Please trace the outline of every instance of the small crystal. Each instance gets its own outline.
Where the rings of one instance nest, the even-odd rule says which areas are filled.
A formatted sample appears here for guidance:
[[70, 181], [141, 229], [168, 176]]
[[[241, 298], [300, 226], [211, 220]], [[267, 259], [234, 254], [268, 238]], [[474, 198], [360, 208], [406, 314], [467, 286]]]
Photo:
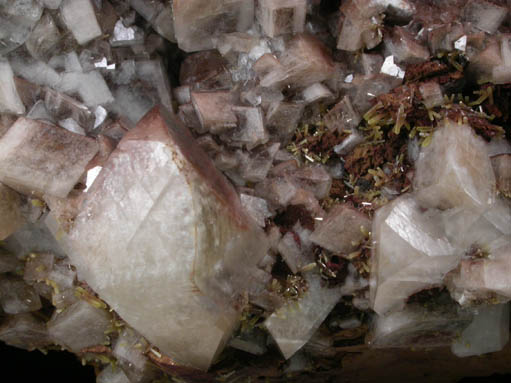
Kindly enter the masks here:
[[311, 236], [311, 241], [324, 248], [334, 253], [346, 256], [357, 249], [367, 234], [371, 229], [371, 221], [364, 215], [353, 208], [343, 204], [334, 206], [322, 222], [320, 221], [316, 229]]
[[45, 323], [31, 314], [26, 313], [10, 316], [0, 327], [0, 340], [9, 345], [31, 351], [37, 348], [42, 348], [49, 345], [51, 343], [49, 339]]
[[173, 5], [175, 34], [179, 47], [186, 52], [190, 52], [215, 48], [213, 38], [216, 31], [220, 31], [224, 33], [245, 31], [252, 26], [254, 18], [254, 4], [253, 0], [174, 0]]
[[79, 45], [84, 45], [103, 34], [96, 18], [95, 12], [90, 0], [63, 0], [63, 3], [61, 7], [61, 12], [62, 18], [65, 24], [72, 33]]
[[48, 323], [48, 331], [50, 336], [53, 341], [67, 348], [75, 353], [80, 352], [83, 348], [92, 346], [101, 345], [108, 339], [105, 332], [111, 325], [111, 319], [109, 314], [106, 310], [94, 307], [90, 304], [83, 300], [79, 300], [61, 313], [56, 313]]
[[122, 369], [109, 365], [99, 373], [96, 378], [96, 383], [129, 383], [131, 382], [123, 371]]
[[0, 276], [0, 304], [4, 312], [10, 314], [17, 314], [31, 312], [39, 310], [42, 307], [41, 302], [39, 297], [33, 288], [25, 283], [24, 281], [9, 277]]
[[264, 327], [269, 331], [285, 358], [289, 359], [308, 342], [320, 325], [343, 295], [342, 289], [338, 287], [332, 288], [322, 287], [322, 280], [319, 275], [312, 273], [307, 273], [306, 278], [308, 285], [307, 291], [295, 302], [291, 301], [275, 312], [264, 322]]
[[490, 2], [482, 0], [469, 0], [463, 9], [463, 13], [465, 21], [472, 23], [473, 26], [483, 31], [491, 34], [495, 33], [506, 17], [508, 12], [507, 7], [502, 7]]
[[265, 34], [272, 38], [283, 34], [303, 32], [304, 28], [306, 12], [306, 0], [262, 0], [258, 2], [257, 18]]
[[344, 96], [342, 100], [335, 105], [328, 113], [324, 118], [325, 125], [331, 130], [336, 130], [340, 132], [347, 130], [355, 129], [361, 121], [361, 117], [354, 109], [351, 103], [349, 96]]
[[218, 133], [237, 126], [238, 120], [236, 115], [232, 109], [232, 96], [230, 92], [224, 91], [216, 91], [212, 92], [192, 92], [191, 97], [193, 105], [200, 120], [203, 128], [208, 130], [213, 133]]

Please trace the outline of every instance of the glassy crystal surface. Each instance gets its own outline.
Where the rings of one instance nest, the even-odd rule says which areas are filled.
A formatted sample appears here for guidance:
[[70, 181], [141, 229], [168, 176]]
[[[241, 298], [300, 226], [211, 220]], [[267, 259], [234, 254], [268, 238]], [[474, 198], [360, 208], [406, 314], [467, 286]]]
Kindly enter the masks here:
[[92, 4], [90, 0], [63, 0], [61, 7], [61, 13], [64, 23], [71, 32], [78, 43], [78, 44], [83, 45], [96, 38], [101, 36], [102, 32], [97, 20]]
[[306, 0], [286, 0], [282, 1], [276, 0], [262, 0], [258, 2], [257, 18], [265, 34], [270, 37], [278, 36], [283, 34], [303, 32], [305, 22], [306, 10]]
[[41, 17], [43, 10], [42, 6], [36, 1], [30, 0], [7, 0], [0, 3], [0, 55], [3, 55], [15, 49], [21, 45], [26, 41], [35, 25]]
[[79, 300], [61, 313], [56, 312], [48, 323], [48, 331], [49, 335], [54, 342], [74, 352], [79, 352], [84, 348], [103, 344], [107, 339], [106, 332], [111, 324], [111, 318], [109, 313], [104, 309], [95, 307], [83, 300]]
[[452, 122], [446, 121], [444, 127], [434, 133], [432, 143], [421, 154], [417, 163], [417, 175], [414, 180], [418, 200], [425, 206], [442, 208], [442, 209], [462, 206], [475, 209], [484, 209], [495, 199], [495, 178], [491, 164], [484, 141], [475, 135], [470, 126], [462, 125]]
[[482, 307], [475, 310], [474, 318], [468, 327], [462, 332], [460, 337], [453, 344], [451, 348], [453, 353], [460, 357], [465, 357], [500, 351], [507, 343], [509, 339], [509, 304], [497, 305]]
[[308, 289], [298, 301], [294, 302], [290, 302], [275, 312], [263, 324], [268, 330], [277, 344], [284, 357], [288, 359], [292, 356], [305, 345], [331, 310], [339, 300], [343, 294], [342, 289], [338, 287], [330, 289], [322, 286], [322, 280], [319, 275], [312, 273], [308, 273], [306, 277], [308, 285]]
[[[239, 199], [223, 177], [213, 167], [211, 162], [193, 141], [191, 135], [171, 117], [155, 108], [131, 131], [125, 135], [94, 183], [67, 239], [72, 250], [70, 256], [81, 277], [128, 323], [167, 354], [184, 364], [205, 369], [212, 362], [227, 340], [237, 321], [237, 312], [231, 305], [232, 300], [245, 291], [256, 292], [260, 287], [256, 265], [266, 252], [263, 234], [243, 213]], [[102, 228], [106, 225], [114, 227], [119, 220], [128, 224], [106, 233]], [[98, 239], [93, 242], [86, 240], [92, 235]]]
[[37, 348], [41, 348], [47, 346], [51, 343], [48, 334], [47, 329], [44, 322], [31, 314], [25, 313], [27, 314], [19, 314], [10, 316], [0, 327], [0, 340], [12, 346], [24, 349], [31, 351]]
[[41, 196], [47, 194], [59, 197], [66, 197], [82, 175], [88, 162], [94, 157], [98, 150], [95, 140], [68, 131], [41, 121], [31, 120], [21, 116], [0, 141], [0, 180], [16, 190], [29, 194], [34, 193]]
[[175, 35], [180, 48], [188, 52], [211, 49], [215, 46], [212, 37], [217, 33], [222, 33], [239, 31], [241, 32], [248, 29], [252, 26], [254, 19], [254, 4], [253, 0], [174, 0], [173, 5]]
[[460, 250], [455, 248], [447, 238], [440, 223], [440, 215], [438, 211], [431, 210], [423, 211], [415, 200], [410, 195], [403, 195], [377, 211], [373, 221], [373, 238], [375, 245], [372, 259], [371, 282], [371, 302], [373, 310], [381, 315], [392, 309], [398, 309], [403, 307], [408, 297], [417, 292], [441, 284], [445, 274], [457, 266], [461, 256]]
[[14, 80], [14, 75], [10, 65], [8, 61], [0, 59], [0, 113], [24, 114], [25, 110], [25, 107], [21, 100], [16, 88]]

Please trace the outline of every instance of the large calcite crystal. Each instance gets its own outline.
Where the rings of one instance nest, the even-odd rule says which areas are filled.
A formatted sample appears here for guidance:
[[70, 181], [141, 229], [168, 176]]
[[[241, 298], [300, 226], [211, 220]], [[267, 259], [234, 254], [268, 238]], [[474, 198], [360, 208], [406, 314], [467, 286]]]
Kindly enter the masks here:
[[418, 200], [426, 206], [444, 209], [461, 206], [478, 210], [486, 209], [495, 199], [495, 177], [485, 143], [481, 138], [476, 136], [469, 125], [461, 125], [446, 119], [443, 127], [435, 132], [431, 143], [421, 154], [416, 166], [417, 174], [414, 180]]
[[273, 37], [288, 33], [292, 33], [303, 32], [305, 22], [306, 10], [306, 0], [262, 0], [258, 2], [257, 14], [257, 18], [265, 34], [270, 37]]
[[404, 195], [376, 211], [373, 223], [373, 237], [375, 245], [372, 261], [371, 280], [371, 301], [373, 310], [379, 314], [383, 314], [393, 309], [399, 309], [403, 307], [408, 297], [417, 292], [441, 284], [446, 273], [455, 268], [459, 261], [461, 256], [460, 252], [452, 245], [444, 233], [439, 212], [435, 210], [422, 211], [415, 199], [410, 195]]
[[62, 128], [40, 121], [20, 117], [0, 140], [0, 179], [3, 183], [24, 194], [34, 194], [40, 196], [47, 194], [59, 197], [66, 197], [80, 179], [87, 165], [97, 153], [98, 146], [94, 139], [70, 132]]
[[267, 273], [255, 267], [267, 251], [263, 232], [243, 211], [238, 197], [232, 187], [214, 167], [211, 161], [195, 142], [189, 132], [179, 125], [174, 117], [156, 107], [135, 128], [125, 135], [90, 189], [73, 226], [63, 240], [80, 279], [84, 280], [130, 325], [161, 350], [181, 364], [206, 370], [224, 346], [238, 320], [238, 312], [234, 307], [243, 294], [257, 294], [267, 281]]
[[214, 48], [214, 40], [215, 34], [248, 30], [252, 26], [254, 19], [254, 0], [174, 0], [173, 4], [175, 36], [181, 49], [188, 52], [205, 50]]

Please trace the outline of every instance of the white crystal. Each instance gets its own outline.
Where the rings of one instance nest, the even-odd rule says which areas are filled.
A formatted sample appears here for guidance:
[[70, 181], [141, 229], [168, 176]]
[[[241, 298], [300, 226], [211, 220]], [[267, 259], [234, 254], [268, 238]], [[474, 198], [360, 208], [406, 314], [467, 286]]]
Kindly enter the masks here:
[[373, 238], [375, 242], [372, 259], [371, 282], [371, 304], [374, 311], [381, 315], [392, 309], [398, 309], [403, 307], [407, 298], [415, 292], [441, 284], [445, 274], [456, 267], [461, 256], [460, 251], [453, 247], [444, 233], [439, 212], [430, 210], [423, 212], [411, 195], [403, 195], [377, 211], [373, 221]]
[[111, 325], [111, 319], [110, 315], [106, 310], [94, 307], [85, 301], [80, 300], [60, 313], [56, 313], [48, 323], [48, 331], [50, 336], [53, 341], [67, 348], [75, 353], [80, 352], [83, 348], [92, 346], [101, 345], [107, 340], [107, 336], [105, 332]]
[[502, 350], [509, 340], [509, 304], [503, 304], [493, 306], [481, 307], [477, 309], [473, 321], [462, 333], [459, 339], [453, 343], [451, 349], [453, 353], [459, 357], [465, 357], [494, 352]]
[[192, 136], [169, 115], [155, 108], [137, 127], [125, 135], [88, 192], [88, 196], [68, 236], [62, 239], [70, 246], [70, 257], [79, 274], [125, 321], [168, 355], [185, 365], [207, 369], [227, 340], [236, 324], [238, 315], [230, 303], [245, 292], [255, 293], [264, 286], [259, 278], [263, 277], [256, 266], [266, 253], [266, 237], [244, 214], [238, 198], [233, 189], [194, 142]]
[[470, 126], [462, 125], [446, 120], [443, 127], [435, 131], [431, 144], [422, 151], [416, 166], [417, 175], [414, 180], [414, 185], [417, 192], [418, 201], [425, 206], [442, 208], [463, 207], [471, 208], [480, 210], [485, 208], [495, 200], [495, 179], [492, 167], [484, 141], [474, 133]]
[[8, 61], [0, 59], [0, 113], [25, 114], [25, 107], [21, 100], [16, 88], [14, 81], [14, 77], [13, 72], [10, 65]]
[[63, 4], [61, 6], [61, 12], [62, 18], [66, 26], [72, 33], [78, 44], [83, 45], [96, 38], [101, 36], [102, 32], [95, 15], [94, 9], [90, 1], [91, 0], [63, 0]]
[[112, 367], [112, 365], [109, 365], [99, 373], [96, 378], [96, 383], [130, 383], [130, 381], [126, 375], [123, 370], [117, 367]]
[[83, 173], [88, 162], [94, 157], [98, 150], [95, 140], [69, 132], [66, 130], [43, 122], [20, 117], [4, 136], [0, 140], [0, 180], [15, 189], [28, 194], [35, 193], [39, 195], [48, 194], [64, 198], [76, 184]]
[[387, 74], [387, 75], [403, 79], [405, 75], [405, 71], [400, 68], [399, 66], [394, 63], [394, 57], [395, 56], [391, 55], [386, 57], [381, 67], [380, 72], [381, 73]]

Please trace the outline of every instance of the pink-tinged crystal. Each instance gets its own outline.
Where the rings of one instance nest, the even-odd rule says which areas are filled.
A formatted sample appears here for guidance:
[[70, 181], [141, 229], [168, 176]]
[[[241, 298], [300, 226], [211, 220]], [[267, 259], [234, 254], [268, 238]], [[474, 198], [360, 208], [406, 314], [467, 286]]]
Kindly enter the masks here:
[[257, 14], [257, 18], [265, 34], [270, 37], [275, 37], [283, 34], [303, 32], [305, 22], [306, 10], [306, 0], [262, 0], [258, 2]]
[[40, 196], [47, 194], [62, 198], [66, 197], [82, 176], [88, 163], [97, 154], [98, 146], [95, 140], [43, 122], [20, 117], [4, 136], [0, 140], [0, 181], [16, 190], [28, 195], [33, 194]]
[[233, 106], [233, 97], [231, 93], [227, 91], [213, 91], [209, 92], [192, 92], [191, 97], [192, 103], [201, 123], [202, 128], [213, 133], [220, 133], [224, 131], [237, 126], [238, 119], [232, 108]]
[[0, 340], [9, 345], [31, 351], [37, 348], [42, 348], [51, 344], [45, 323], [31, 314], [27, 313], [10, 316], [4, 321], [0, 327]]
[[502, 193], [508, 197], [511, 197], [511, 154], [502, 154], [492, 158], [491, 161], [495, 174], [496, 180], [497, 189]]
[[317, 227], [311, 235], [311, 241], [320, 246], [334, 253], [346, 256], [355, 251], [371, 229], [371, 220], [367, 218], [364, 214], [345, 204], [335, 205], [323, 220], [318, 222]]
[[176, 121], [174, 117], [156, 107], [132, 130], [125, 135], [90, 189], [72, 228], [62, 239], [69, 249], [70, 260], [77, 268], [79, 277], [84, 280], [130, 325], [166, 354], [185, 365], [206, 370], [224, 346], [237, 322], [238, 312], [233, 306], [244, 293], [257, 294], [264, 288], [268, 274], [256, 266], [267, 252], [266, 236], [243, 211], [239, 198], [232, 187], [196, 143], [191, 134]]

